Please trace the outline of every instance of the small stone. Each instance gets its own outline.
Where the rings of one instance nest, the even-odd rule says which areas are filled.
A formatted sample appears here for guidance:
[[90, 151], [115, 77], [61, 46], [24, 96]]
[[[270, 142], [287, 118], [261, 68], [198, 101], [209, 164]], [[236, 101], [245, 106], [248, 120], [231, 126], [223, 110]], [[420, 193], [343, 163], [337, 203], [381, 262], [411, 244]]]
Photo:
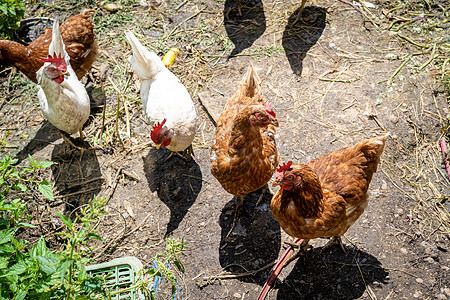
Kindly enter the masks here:
[[420, 291], [415, 291], [414, 295], [413, 293], [414, 298], [418, 298], [422, 296], [422, 292]]
[[448, 296], [450, 296], [450, 288], [445, 287], [445, 288], [442, 289], [443, 293], [447, 295]]
[[419, 278], [416, 278], [416, 282], [422, 284], [424, 282], [423, 279]]
[[400, 251], [404, 254], [408, 254], [408, 250], [405, 248], [400, 248]]
[[439, 294], [436, 298], [436, 299], [441, 300], [446, 300], [447, 298], [445, 295], [441, 293], [442, 294]]
[[234, 297], [238, 299], [242, 298], [240, 297], [242, 296], [238, 293], [234, 293], [233, 296]]
[[404, 213], [403, 209], [399, 208], [396, 210], [396, 212], [397, 214], [402, 215]]
[[397, 214], [394, 214], [394, 217], [397, 218], [399, 217], [399, 214], [395, 213]]
[[385, 58], [389, 60], [395, 60], [399, 58], [400, 57], [396, 54], [392, 53], [389, 53], [385, 55]]
[[434, 263], [435, 262], [433, 258], [431, 257], [427, 257], [423, 259], [425, 260], [424, 261], [428, 262], [429, 263]]

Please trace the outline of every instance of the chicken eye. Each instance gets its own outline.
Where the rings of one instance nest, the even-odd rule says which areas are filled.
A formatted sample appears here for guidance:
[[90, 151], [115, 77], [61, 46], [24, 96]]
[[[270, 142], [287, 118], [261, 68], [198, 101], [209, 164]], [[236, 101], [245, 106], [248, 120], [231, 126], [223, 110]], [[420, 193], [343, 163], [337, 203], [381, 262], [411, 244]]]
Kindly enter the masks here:
[[51, 72], [55, 72], [57, 70], [53, 67], [51, 68], [50, 69]]
[[165, 132], [164, 135], [165, 137], [168, 136], [168, 132]]
[[286, 176], [287, 180], [293, 180], [294, 179], [294, 175], [290, 174], [292, 175], [288, 175], [287, 178]]

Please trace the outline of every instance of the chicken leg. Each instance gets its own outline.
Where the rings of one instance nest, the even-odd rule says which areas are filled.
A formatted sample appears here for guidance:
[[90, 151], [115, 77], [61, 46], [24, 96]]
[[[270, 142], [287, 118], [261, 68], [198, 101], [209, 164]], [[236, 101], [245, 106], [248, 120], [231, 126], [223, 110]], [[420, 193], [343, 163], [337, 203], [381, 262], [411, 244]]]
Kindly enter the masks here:
[[304, 9], [306, 2], [306, 0], [302, 0], [302, 3], [298, 13], [294, 22], [292, 23], [295, 24], [302, 19], [302, 13]]
[[270, 187], [267, 182], [266, 185], [261, 188], [261, 192], [260, 196], [257, 201], [255, 206], [259, 206], [264, 199], [264, 197], [268, 194], [272, 195], [274, 194], [270, 188]]
[[171, 158], [174, 154], [175, 154], [182, 158], [183, 159], [187, 162], [189, 161], [192, 155], [194, 155], [193, 148], [191, 144], [189, 147], [184, 150], [181, 154], [179, 152], [173, 151], [170, 154], [164, 161], [164, 162]]
[[332, 246], [336, 244], [338, 244], [343, 252], [346, 253], [345, 247], [344, 246], [342, 242], [341, 236], [335, 236], [321, 249], [320, 253], [321, 253], [327, 249], [328, 249]]
[[287, 244], [293, 248], [295, 249], [293, 255], [287, 259], [285, 265], [284, 263], [284, 267], [285, 267], [291, 262], [297, 258], [302, 254], [306, 253], [307, 249], [311, 246], [309, 244], [308, 246], [309, 240], [310, 239], [304, 239], [300, 245], [299, 245], [295, 243], [285, 242], [285, 244]]
[[244, 212], [244, 214], [249, 215], [249, 214], [246, 209], [245, 210], [243, 203], [244, 203], [244, 199], [245, 198], [236, 196], [235, 204], [227, 206], [222, 209], [222, 211], [224, 211], [232, 209], [234, 205], [234, 211], [235, 211], [234, 215], [233, 224], [226, 236], [225, 238], [228, 238], [231, 233], [236, 226], [242, 212]]

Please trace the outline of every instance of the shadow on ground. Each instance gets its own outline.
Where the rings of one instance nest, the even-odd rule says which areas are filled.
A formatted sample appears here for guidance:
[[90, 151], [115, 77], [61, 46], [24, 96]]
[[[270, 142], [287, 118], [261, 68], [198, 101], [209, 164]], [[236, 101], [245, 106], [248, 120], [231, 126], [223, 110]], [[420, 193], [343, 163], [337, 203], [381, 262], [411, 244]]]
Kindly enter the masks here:
[[170, 210], [170, 217], [165, 236], [167, 236], [177, 228], [184, 217], [197, 198], [202, 186], [202, 174], [199, 166], [193, 157], [187, 162], [183, 159], [175, 155], [166, 161], [164, 160], [170, 155], [170, 151], [162, 147], [159, 151], [152, 147], [147, 156], [143, 158], [144, 170], [149, 186], [152, 192], [156, 192], [161, 201], [165, 203]]
[[66, 212], [71, 212], [81, 206], [88, 204], [90, 199], [99, 194], [103, 181], [98, 159], [94, 150], [80, 150], [72, 147], [63, 142], [54, 146], [51, 161], [58, 163], [52, 166], [53, 181], [55, 186], [54, 190], [56, 205], [62, 201], [66, 204]]
[[282, 44], [284, 49], [293, 73], [300, 76], [302, 74], [303, 66], [303, 61], [310, 48], [315, 44], [322, 34], [326, 24], [326, 12], [324, 8], [316, 7], [306, 7], [303, 11], [301, 19], [297, 22], [295, 22], [300, 8], [295, 11], [288, 19], [288, 22], [283, 33]]
[[367, 253], [352, 247], [346, 247], [346, 254], [342, 253], [338, 246], [334, 246], [320, 254], [321, 248], [314, 249], [298, 259], [294, 267], [291, 272], [282, 283], [277, 283], [274, 287], [279, 289], [277, 296], [277, 300], [300, 299], [356, 299], [361, 297], [364, 293], [366, 289], [366, 285], [370, 285], [371, 289], [377, 294], [377, 286], [382, 287], [382, 285], [387, 283], [389, 273], [381, 266], [381, 262], [373, 256]]
[[226, 0], [224, 8], [224, 23], [225, 29], [229, 38], [233, 43], [235, 47], [232, 51], [228, 58], [230, 58], [240, 53], [245, 49], [250, 47], [264, 32], [266, 28], [266, 22], [262, 0], [240, 0], [242, 6], [240, 12], [235, 0]]
[[21, 150], [17, 153], [16, 157], [19, 164], [23, 160], [28, 158], [28, 154], [29, 155], [33, 156], [33, 154], [41, 150], [59, 139], [63, 139], [58, 129], [50, 123], [46, 121], [38, 130], [32, 140]]
[[[257, 208], [255, 205], [261, 193], [261, 189], [244, 197], [244, 207], [249, 212], [250, 216], [242, 214], [236, 226], [227, 239], [226, 237], [233, 223], [234, 215], [234, 210], [222, 211], [219, 221], [221, 228], [221, 241], [219, 251], [219, 257], [220, 265], [227, 271], [236, 274], [259, 269], [271, 263], [276, 260], [280, 249], [280, 244], [281, 234], [279, 225], [272, 215], [270, 208], [270, 200], [273, 195], [267, 194], [261, 204]], [[256, 284], [263, 285], [272, 268], [266, 270], [258, 273], [254, 276], [241, 277], [237, 279], [247, 282], [258, 283]], [[235, 197], [231, 201], [235, 202]]]

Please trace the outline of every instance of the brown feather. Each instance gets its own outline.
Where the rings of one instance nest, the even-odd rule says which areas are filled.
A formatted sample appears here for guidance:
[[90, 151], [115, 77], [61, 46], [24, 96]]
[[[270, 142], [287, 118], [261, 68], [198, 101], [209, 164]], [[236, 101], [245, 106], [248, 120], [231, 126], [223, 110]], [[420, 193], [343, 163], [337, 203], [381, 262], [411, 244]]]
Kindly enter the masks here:
[[[60, 27], [62, 37], [65, 45], [66, 51], [70, 57], [70, 63], [76, 74], [79, 80], [83, 77], [91, 67], [98, 55], [98, 48], [93, 31], [94, 27], [91, 20], [91, 15], [94, 10], [84, 10], [81, 14], [73, 16], [66, 20]], [[52, 39], [52, 29], [47, 28], [43, 34], [26, 46], [13, 41], [4, 40], [0, 41], [0, 64], [7, 64], [15, 67], [31, 80], [37, 84], [36, 73], [43, 64], [40, 58], [49, 56], [48, 50]]]
[[275, 140], [275, 127], [271, 123], [266, 127], [250, 126], [249, 117], [256, 110], [255, 106], [262, 106], [265, 101], [260, 86], [260, 80], [252, 65], [244, 76], [236, 92], [229, 99], [224, 107], [223, 111], [217, 122], [217, 130], [211, 150], [211, 171], [226, 191], [236, 196], [243, 196], [258, 189], [266, 184], [272, 176], [279, 161], [279, 155], [277, 151]]
[[295, 174], [299, 184], [290, 190], [281, 189], [272, 197], [271, 206], [273, 214], [284, 230], [290, 235], [297, 238], [310, 239], [321, 237], [330, 237], [343, 235], [364, 211], [367, 205], [369, 184], [380, 160], [380, 155], [382, 154], [387, 136], [365, 140], [355, 145], [332, 152], [316, 159], [305, 165], [292, 165], [292, 170], [288, 170], [283, 176]]

